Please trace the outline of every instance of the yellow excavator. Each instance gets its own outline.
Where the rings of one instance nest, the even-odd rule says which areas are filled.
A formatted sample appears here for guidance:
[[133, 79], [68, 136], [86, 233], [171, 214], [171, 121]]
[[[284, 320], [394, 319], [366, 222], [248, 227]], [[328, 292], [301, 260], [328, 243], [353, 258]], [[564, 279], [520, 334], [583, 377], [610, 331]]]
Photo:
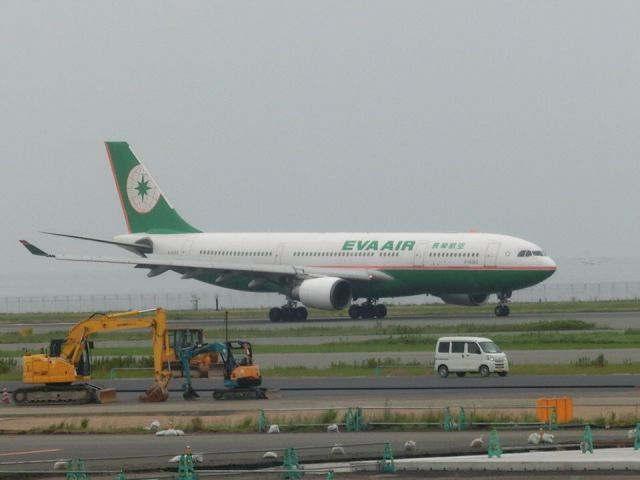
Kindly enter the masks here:
[[[181, 327], [183, 328], [170, 328], [167, 330], [169, 338], [169, 349], [163, 352], [163, 362], [170, 365], [174, 377], [184, 377], [184, 367], [181, 362], [180, 351], [185, 348], [189, 348], [195, 345], [201, 345], [205, 343], [204, 332], [202, 328]], [[219, 370], [223, 369], [223, 364], [220, 355], [216, 352], [206, 352], [193, 356], [190, 361], [189, 372], [191, 376], [199, 378], [208, 378], [211, 369], [215, 369]]]
[[[90, 351], [93, 345], [89, 338], [94, 333], [121, 330], [150, 328], [152, 332], [154, 367], [154, 384], [140, 397], [140, 401], [153, 402], [165, 401], [168, 397], [168, 385], [172, 376], [170, 367], [163, 364], [163, 357], [169, 349], [169, 337], [167, 333], [166, 316], [164, 309], [160, 308], [154, 310], [132, 311], [104, 314], [95, 314], [71, 327], [66, 339], [52, 340], [48, 354], [37, 354], [23, 356], [23, 381], [27, 384], [40, 384], [32, 387], [20, 387], [15, 389], [12, 395], [15, 404], [21, 405], [108, 403], [116, 401], [116, 390], [99, 387], [90, 383], [91, 365]], [[142, 316], [151, 312], [156, 314]]]

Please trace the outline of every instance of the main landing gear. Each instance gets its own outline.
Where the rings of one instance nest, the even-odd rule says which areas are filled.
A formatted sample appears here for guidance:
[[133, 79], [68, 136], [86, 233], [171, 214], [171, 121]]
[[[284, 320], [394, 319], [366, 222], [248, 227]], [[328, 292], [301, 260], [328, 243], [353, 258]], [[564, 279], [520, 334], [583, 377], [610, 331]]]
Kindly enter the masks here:
[[511, 297], [511, 292], [502, 292], [497, 294], [499, 302], [499, 304], [495, 307], [494, 311], [496, 316], [501, 317], [505, 317], [510, 315], [510, 309], [508, 305], [509, 298]]
[[362, 319], [383, 318], [387, 315], [387, 309], [385, 305], [376, 303], [377, 299], [368, 298], [367, 301], [360, 305], [356, 304], [352, 304], [348, 310], [349, 316], [353, 319], [364, 318]]
[[307, 309], [303, 306], [297, 306], [297, 302], [289, 300], [286, 304], [279, 308], [277, 307], [272, 308], [269, 312], [269, 318], [271, 322], [290, 321], [304, 321], [307, 319], [308, 313]]

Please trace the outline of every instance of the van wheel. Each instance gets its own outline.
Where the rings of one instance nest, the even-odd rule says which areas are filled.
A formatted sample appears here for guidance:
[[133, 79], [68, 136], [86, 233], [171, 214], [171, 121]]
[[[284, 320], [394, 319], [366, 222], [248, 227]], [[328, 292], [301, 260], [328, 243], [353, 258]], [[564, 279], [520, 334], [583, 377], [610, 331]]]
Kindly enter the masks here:
[[447, 366], [445, 365], [440, 365], [438, 368], [438, 374], [441, 378], [445, 378], [448, 377], [449, 371]]
[[503, 377], [507, 376], [507, 372], [498, 372], [498, 376]]
[[465, 377], [466, 373], [467, 372], [456, 372], [456, 374], [457, 376], [463, 378], [461, 377]]
[[479, 374], [480, 372], [481, 377], [488, 377], [490, 374], [489, 366], [488, 368], [486, 365], [482, 365], [479, 369]]

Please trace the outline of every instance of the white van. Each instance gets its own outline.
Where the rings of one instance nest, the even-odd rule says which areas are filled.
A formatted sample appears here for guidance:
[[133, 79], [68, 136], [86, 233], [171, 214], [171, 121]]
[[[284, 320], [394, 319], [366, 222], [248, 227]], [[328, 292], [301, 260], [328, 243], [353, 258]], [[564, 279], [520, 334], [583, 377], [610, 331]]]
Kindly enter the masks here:
[[457, 376], [464, 377], [467, 372], [474, 373], [480, 373], [481, 377], [486, 377], [495, 372], [500, 376], [506, 376], [509, 369], [508, 358], [491, 339], [478, 337], [467, 337], [457, 336], [455, 337], [442, 337], [437, 340], [435, 355], [434, 369], [440, 377], [446, 378], [450, 372], [455, 372]]

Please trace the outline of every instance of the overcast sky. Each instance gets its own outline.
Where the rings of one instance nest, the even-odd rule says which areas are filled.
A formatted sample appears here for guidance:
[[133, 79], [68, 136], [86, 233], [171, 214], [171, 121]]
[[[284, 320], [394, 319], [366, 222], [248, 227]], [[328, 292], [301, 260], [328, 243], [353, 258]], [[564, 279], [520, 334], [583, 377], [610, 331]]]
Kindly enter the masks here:
[[[563, 2], [297, 1], [244, 2], [78, 1], [3, 1], [0, 17], [0, 141], [2, 212], [0, 288], [7, 294], [42, 295], [48, 292], [169, 290], [197, 284], [170, 274], [152, 280], [126, 266], [69, 265], [30, 257], [16, 241], [22, 237], [57, 253], [127, 254], [120, 250], [47, 237], [37, 232], [47, 230], [109, 238], [126, 230], [103, 142], [126, 139], [146, 164], [171, 202], [188, 221], [206, 231], [478, 231], [512, 234], [537, 243], [559, 261], [559, 271], [550, 281], [568, 279], [560, 259], [634, 257], [609, 271], [607, 280], [640, 280], [639, 268], [623, 268], [638, 260], [640, 151], [640, 2]], [[587, 265], [571, 275], [582, 280], [599, 281]]]

